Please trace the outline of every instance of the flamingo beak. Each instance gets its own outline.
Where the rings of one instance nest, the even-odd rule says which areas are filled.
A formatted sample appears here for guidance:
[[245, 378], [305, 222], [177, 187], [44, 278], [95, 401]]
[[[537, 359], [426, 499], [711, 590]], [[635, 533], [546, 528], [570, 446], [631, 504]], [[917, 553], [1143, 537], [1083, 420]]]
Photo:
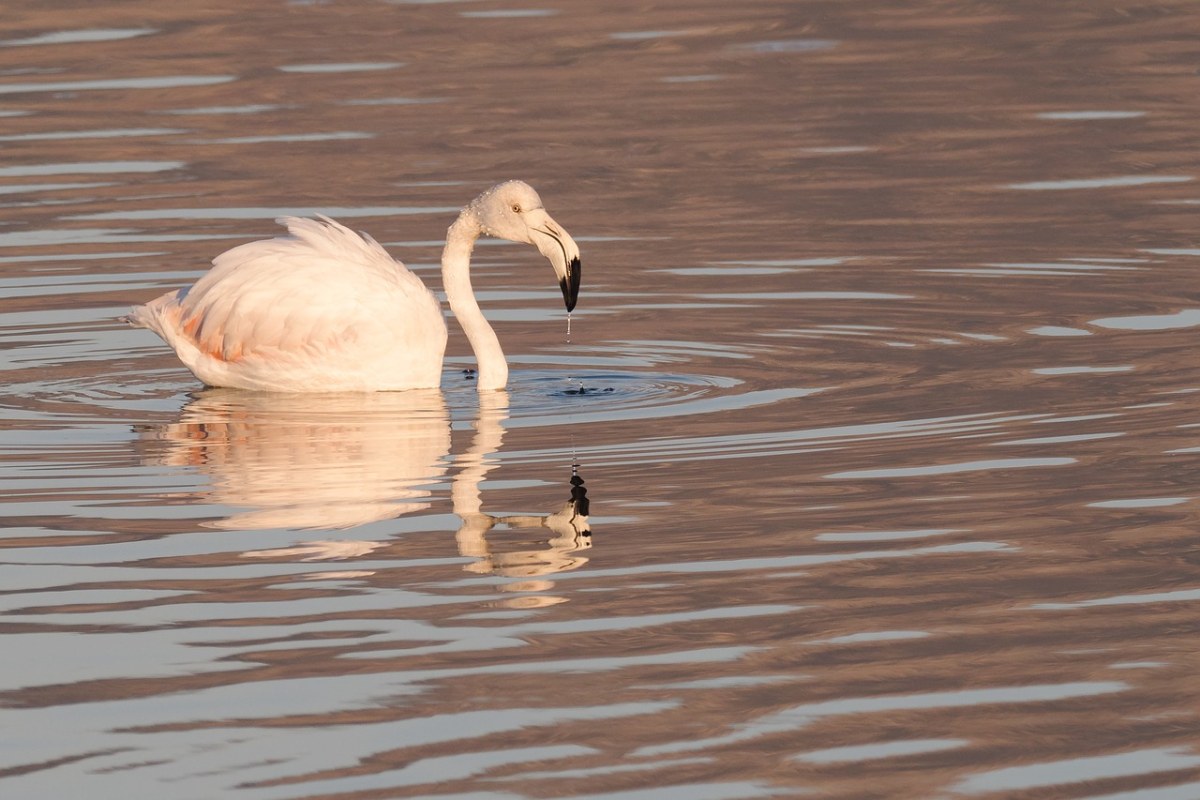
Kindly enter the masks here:
[[539, 250], [551, 263], [557, 275], [567, 311], [572, 311], [576, 305], [581, 282], [581, 265], [578, 247], [569, 234], [542, 211], [538, 224], [530, 226], [530, 230], [534, 233], [533, 242]]
[[567, 265], [567, 276], [559, 279], [560, 287], [562, 291], [567, 311], [572, 311], [576, 304], [581, 282], [581, 263], [579, 258], [575, 256]]

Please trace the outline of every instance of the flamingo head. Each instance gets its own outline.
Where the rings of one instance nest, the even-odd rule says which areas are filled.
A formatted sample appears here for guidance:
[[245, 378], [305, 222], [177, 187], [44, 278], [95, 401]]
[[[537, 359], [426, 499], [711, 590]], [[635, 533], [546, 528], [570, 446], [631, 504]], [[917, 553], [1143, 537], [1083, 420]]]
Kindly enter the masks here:
[[495, 237], [534, 245], [550, 262], [557, 276], [567, 310], [571, 311], [575, 307], [581, 282], [581, 266], [579, 248], [569, 234], [551, 218], [545, 209], [537, 192], [525, 182], [513, 180], [498, 185], [480, 195], [471, 205], [480, 223], [482, 232]]

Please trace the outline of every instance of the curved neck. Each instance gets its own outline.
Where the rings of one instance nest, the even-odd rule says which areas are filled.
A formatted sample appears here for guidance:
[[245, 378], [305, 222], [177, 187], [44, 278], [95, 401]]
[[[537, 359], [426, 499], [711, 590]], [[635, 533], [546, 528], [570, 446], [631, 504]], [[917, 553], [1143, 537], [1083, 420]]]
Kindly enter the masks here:
[[471, 208], [466, 208], [449, 230], [442, 260], [443, 285], [450, 307], [463, 330], [475, 354], [478, 368], [477, 387], [479, 391], [503, 389], [507, 383], [508, 367], [496, 334], [481, 312], [472, 288], [469, 275], [470, 257], [474, 244], [481, 232], [480, 223]]

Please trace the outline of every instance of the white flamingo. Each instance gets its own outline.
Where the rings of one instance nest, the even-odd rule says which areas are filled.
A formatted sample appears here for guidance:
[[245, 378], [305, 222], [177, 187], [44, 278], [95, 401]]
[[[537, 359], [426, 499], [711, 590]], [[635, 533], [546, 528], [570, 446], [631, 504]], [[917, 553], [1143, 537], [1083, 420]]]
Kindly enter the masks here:
[[[199, 380], [210, 386], [285, 392], [378, 391], [436, 388], [440, 383], [447, 331], [440, 304], [419, 278], [368, 236], [355, 233], [326, 216], [316, 220], [287, 217], [279, 220], [291, 235], [237, 246], [213, 259], [213, 268], [189, 288], [172, 291], [132, 310], [125, 321], [156, 332]], [[469, 281], [470, 253], [481, 234], [535, 245], [554, 267], [568, 312], [575, 307], [582, 272], [577, 244], [545, 211], [537, 192], [521, 181], [509, 181], [491, 188], [467, 205], [449, 229], [441, 263], [445, 294], [476, 355], [479, 391], [504, 389], [509, 369], [497, 336], [481, 312]]]

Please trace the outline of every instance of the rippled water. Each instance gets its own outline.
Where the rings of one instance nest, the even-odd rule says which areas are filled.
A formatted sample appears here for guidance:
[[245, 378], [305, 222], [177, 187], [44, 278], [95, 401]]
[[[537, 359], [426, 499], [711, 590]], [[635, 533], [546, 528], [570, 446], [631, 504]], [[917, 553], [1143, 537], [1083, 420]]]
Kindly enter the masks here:
[[[1196, 626], [1200, 444], [1194, 340], [1200, 327], [1195, 12], [1190, 6], [689, 2], [652, 6], [559, 0], [542, 6], [396, 2], [163, 3], [10, 8], [0, 29], [0, 478], [0, 797], [509, 798], [1009, 797], [1178, 800], [1200, 796]], [[440, 240], [456, 209], [485, 186], [515, 176], [532, 182], [583, 248], [586, 281], [569, 332], [549, 270], [526, 248], [481, 242], [473, 279], [514, 368], [507, 393], [477, 397], [466, 341], [453, 326], [443, 392], [283, 397], [201, 388], [152, 335], [117, 322], [128, 306], [194, 280], [221, 249], [276, 233], [273, 216], [325, 212], [367, 230], [437, 289]]]

